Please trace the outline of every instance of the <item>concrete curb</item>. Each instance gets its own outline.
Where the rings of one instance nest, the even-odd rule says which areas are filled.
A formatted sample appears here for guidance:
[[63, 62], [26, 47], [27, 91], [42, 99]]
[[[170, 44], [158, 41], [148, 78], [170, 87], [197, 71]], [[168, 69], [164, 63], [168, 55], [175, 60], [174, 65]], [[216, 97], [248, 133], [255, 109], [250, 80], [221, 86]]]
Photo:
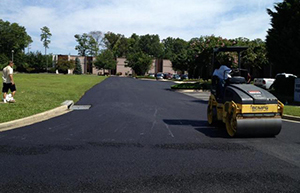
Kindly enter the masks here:
[[194, 93], [203, 92], [207, 92], [209, 91], [205, 91], [201, 89], [200, 90], [192, 89], [170, 89], [176, 92], [185, 93]]
[[135, 79], [140, 80], [153, 81], [158, 81], [155, 79], [149, 79], [141, 78], [137, 78]]
[[11, 121], [3, 123], [0, 123], [0, 132], [1, 132], [14, 129], [21, 127], [27, 126], [35, 123], [47, 120], [54, 117], [62, 115], [71, 111], [70, 108], [73, 106], [74, 102], [70, 100], [63, 102], [60, 107], [55, 108], [51, 110], [34, 115], [16, 120]]
[[296, 116], [286, 115], [285, 114], [281, 117], [284, 119], [296, 121], [299, 121], [300, 123], [300, 117]]
[[174, 80], [173, 82], [177, 84], [187, 83], [191, 83], [192, 84], [196, 83], [196, 81], [178, 81]]

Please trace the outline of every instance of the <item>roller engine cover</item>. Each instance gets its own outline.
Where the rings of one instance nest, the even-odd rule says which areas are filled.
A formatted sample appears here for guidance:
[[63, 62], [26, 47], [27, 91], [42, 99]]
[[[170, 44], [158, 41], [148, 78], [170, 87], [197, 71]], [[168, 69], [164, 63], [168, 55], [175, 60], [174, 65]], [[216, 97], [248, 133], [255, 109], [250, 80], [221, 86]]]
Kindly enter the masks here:
[[224, 101], [233, 101], [238, 104], [277, 104], [278, 102], [276, 97], [267, 91], [251, 84], [232, 84], [228, 86], [227, 86], [225, 90], [225, 94]]

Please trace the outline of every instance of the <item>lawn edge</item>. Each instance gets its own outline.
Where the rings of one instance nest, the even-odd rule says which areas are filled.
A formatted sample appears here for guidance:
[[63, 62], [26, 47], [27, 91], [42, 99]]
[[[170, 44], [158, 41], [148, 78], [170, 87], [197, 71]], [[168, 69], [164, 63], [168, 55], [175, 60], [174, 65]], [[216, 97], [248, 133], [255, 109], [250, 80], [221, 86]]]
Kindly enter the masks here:
[[61, 106], [55, 108], [47, 111], [30, 116], [23, 118], [7, 122], [1, 123], [0, 124], [0, 132], [2, 132], [30, 125], [50, 119], [67, 113], [73, 111], [69, 109], [73, 106], [74, 102], [70, 100], [69, 100], [62, 103]]

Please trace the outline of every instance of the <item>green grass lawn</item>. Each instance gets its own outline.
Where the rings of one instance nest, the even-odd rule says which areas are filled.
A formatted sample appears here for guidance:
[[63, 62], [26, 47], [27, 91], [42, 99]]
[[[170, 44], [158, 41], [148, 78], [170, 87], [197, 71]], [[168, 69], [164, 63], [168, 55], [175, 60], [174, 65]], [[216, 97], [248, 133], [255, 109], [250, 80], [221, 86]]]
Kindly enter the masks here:
[[285, 105], [284, 108], [284, 114], [288, 115], [299, 116], [300, 116], [300, 103], [298, 102], [294, 102], [294, 97], [289, 95], [286, 95], [278, 93], [274, 90], [270, 90], [271, 93], [278, 98], [281, 102], [285, 104], [288, 103], [288, 105]]
[[300, 106], [296, 106], [286, 105], [284, 107], [284, 114], [296, 116], [300, 116]]
[[66, 100], [72, 100], [76, 102], [83, 96], [85, 92], [98, 83], [104, 80], [106, 77], [102, 76], [86, 75], [67, 75], [45, 74], [14, 74], [14, 78], [16, 85], [17, 91], [15, 97], [16, 103], [1, 103], [0, 106], [0, 123], [25, 117], [42, 112], [52, 109], [56, 107], [60, 106], [60, 104]]

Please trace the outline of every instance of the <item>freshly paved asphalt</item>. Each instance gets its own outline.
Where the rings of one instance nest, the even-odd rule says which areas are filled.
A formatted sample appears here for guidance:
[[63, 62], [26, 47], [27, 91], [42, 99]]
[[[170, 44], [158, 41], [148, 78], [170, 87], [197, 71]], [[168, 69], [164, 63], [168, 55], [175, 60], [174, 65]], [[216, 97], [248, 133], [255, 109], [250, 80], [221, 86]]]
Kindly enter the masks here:
[[71, 112], [53, 119], [18, 129], [0, 133], [0, 192], [300, 192], [300, 123], [284, 122], [281, 133], [273, 138], [229, 138], [223, 128], [215, 128], [207, 126], [206, 117], [206, 102], [184, 94], [170, 91], [171, 82], [149, 81], [138, 80], [127, 78], [111, 77], [87, 92], [77, 104], [88, 104], [92, 105], [91, 109]]

